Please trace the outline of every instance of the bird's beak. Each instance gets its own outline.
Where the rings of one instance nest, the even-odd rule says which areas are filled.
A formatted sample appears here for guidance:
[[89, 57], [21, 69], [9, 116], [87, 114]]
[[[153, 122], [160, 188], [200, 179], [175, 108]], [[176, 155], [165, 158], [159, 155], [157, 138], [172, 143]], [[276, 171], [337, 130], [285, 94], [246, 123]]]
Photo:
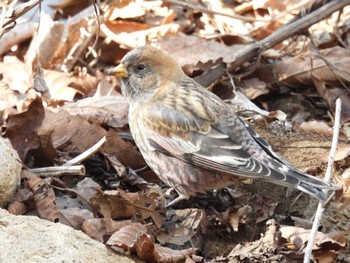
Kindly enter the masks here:
[[123, 64], [122, 63], [120, 64], [116, 67], [112, 69], [108, 72], [110, 74], [108, 75], [113, 75], [117, 77], [118, 78], [124, 78], [128, 77], [127, 71], [126, 70]]

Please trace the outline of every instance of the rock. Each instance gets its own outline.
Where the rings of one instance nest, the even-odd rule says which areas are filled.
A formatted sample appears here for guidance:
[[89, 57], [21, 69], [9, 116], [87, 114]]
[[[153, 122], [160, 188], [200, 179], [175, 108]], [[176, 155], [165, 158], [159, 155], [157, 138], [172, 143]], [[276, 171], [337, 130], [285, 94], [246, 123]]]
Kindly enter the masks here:
[[32, 263], [43, 262], [87, 262], [116, 263], [120, 262], [127, 263], [141, 262], [123, 255], [119, 255], [114, 253], [103, 244], [97, 241], [92, 239], [83, 233], [65, 225], [58, 223], [54, 223], [31, 216], [15, 216], [10, 214], [5, 210], [0, 208], [0, 245], [1, 249], [0, 256], [0, 262], [12, 263], [19, 262], [28, 262]]
[[0, 207], [3, 207], [8, 204], [11, 200], [16, 191], [20, 184], [20, 175], [22, 166], [20, 162], [20, 159], [17, 153], [13, 148], [9, 140], [4, 138], [0, 136], [0, 165], [1, 169], [0, 170]]

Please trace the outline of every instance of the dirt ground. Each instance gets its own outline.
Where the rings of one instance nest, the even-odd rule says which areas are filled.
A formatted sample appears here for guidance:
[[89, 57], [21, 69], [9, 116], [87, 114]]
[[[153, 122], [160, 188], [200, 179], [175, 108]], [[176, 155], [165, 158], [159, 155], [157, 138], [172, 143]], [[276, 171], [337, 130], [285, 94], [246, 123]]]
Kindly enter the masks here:
[[[231, 232], [224, 228], [220, 234], [215, 230], [209, 234], [204, 251], [208, 251], [206, 258], [213, 259], [213, 262], [252, 262], [252, 257], [248, 260], [237, 261], [237, 258], [233, 258], [229, 256], [233, 248], [239, 243], [248, 243], [259, 239], [260, 237], [267, 230], [266, 220], [256, 224], [258, 217], [274, 218], [279, 224], [284, 225], [293, 224], [301, 226], [306, 229], [311, 228], [312, 223], [312, 219], [317, 207], [317, 200], [296, 190], [287, 192], [287, 188], [266, 182], [256, 180], [247, 184], [241, 184], [238, 190], [241, 195], [235, 201], [235, 205], [239, 206], [244, 205], [254, 208], [246, 215], [246, 219], [240, 225], [237, 232]], [[286, 160], [299, 169], [309, 173], [317, 171], [317, 176], [323, 178], [327, 167], [327, 163], [320, 162], [320, 158], [328, 158], [332, 138], [322, 135], [312, 134], [294, 130], [286, 132], [273, 133], [266, 125], [253, 125], [258, 133], [268, 141], [276, 152]], [[322, 232], [345, 231], [350, 228], [350, 214], [348, 209], [339, 210], [337, 205], [332, 202], [328, 204], [322, 220], [321, 226]], [[290, 257], [276, 256], [276, 258], [257, 258], [255, 262], [302, 262], [303, 255], [296, 258]], [[348, 168], [350, 159], [348, 158], [335, 163], [332, 179], [335, 182], [346, 168]], [[346, 246], [339, 254], [336, 262], [349, 262], [350, 254], [350, 250]], [[270, 205], [271, 209], [269, 216], [262, 211]], [[345, 142], [339, 141], [339, 146], [347, 144]], [[222, 255], [222, 261], [218, 259], [217, 255]]]

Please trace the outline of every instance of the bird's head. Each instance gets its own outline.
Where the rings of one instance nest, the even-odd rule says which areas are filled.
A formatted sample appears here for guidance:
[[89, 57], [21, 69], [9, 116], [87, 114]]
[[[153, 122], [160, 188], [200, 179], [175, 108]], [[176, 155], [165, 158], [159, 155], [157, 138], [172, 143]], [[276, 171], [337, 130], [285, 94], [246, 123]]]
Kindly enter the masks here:
[[121, 79], [122, 85], [121, 85], [123, 95], [127, 97], [131, 103], [136, 101], [141, 102], [151, 98], [161, 90], [162, 88], [171, 86], [181, 79], [184, 74], [181, 68], [174, 59], [165, 52], [157, 48], [150, 46], [144, 46], [133, 49], [125, 55], [120, 64], [109, 72]]

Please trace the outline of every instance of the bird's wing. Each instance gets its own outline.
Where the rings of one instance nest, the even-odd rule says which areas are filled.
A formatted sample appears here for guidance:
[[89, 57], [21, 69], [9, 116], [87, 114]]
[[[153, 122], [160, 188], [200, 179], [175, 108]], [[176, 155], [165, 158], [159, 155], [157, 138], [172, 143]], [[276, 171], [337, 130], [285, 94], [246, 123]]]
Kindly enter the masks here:
[[241, 131], [247, 133], [244, 126], [238, 118], [229, 114], [229, 110], [221, 100], [211, 93], [200, 89], [204, 89], [190, 81], [184, 85], [174, 89], [174, 94], [168, 92], [159, 99], [159, 102], [155, 101], [144, 110], [142, 118], [143, 123], [142, 128], [151, 150], [158, 151], [175, 157], [198, 166], [212, 170], [216, 170], [246, 177], [260, 177], [269, 176], [273, 171], [279, 180], [285, 180], [284, 175], [271, 170], [268, 166], [250, 155], [244, 148], [239, 141], [229, 135], [220, 127], [224, 121], [224, 125], [235, 130], [244, 129]]

